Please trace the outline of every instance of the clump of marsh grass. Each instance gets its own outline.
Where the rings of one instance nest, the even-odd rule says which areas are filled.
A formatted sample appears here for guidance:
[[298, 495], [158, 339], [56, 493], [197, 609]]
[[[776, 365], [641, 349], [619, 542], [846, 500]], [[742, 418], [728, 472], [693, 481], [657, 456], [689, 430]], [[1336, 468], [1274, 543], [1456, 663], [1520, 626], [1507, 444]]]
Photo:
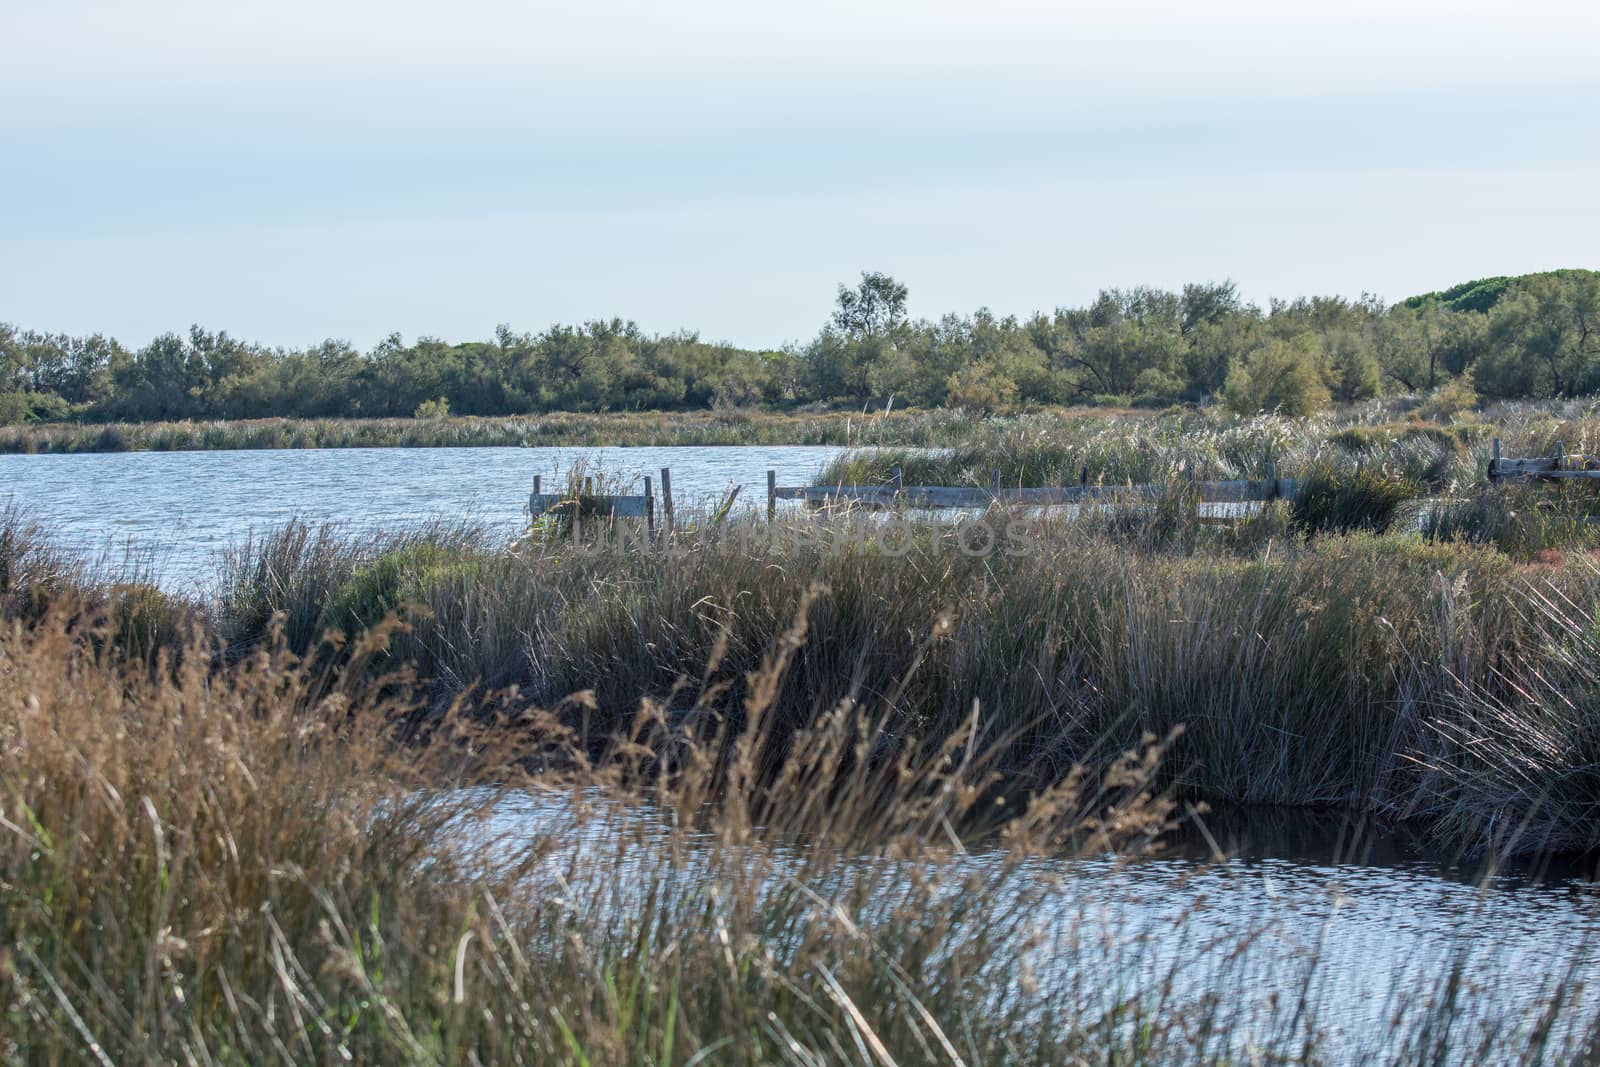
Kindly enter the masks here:
[[215, 620], [224, 640], [242, 648], [278, 629], [291, 649], [301, 654], [319, 644], [330, 628], [352, 636], [408, 603], [410, 573], [421, 566], [442, 565], [453, 555], [469, 553], [490, 543], [487, 532], [471, 523], [439, 520], [402, 531], [357, 535], [333, 523], [313, 524], [297, 519], [252, 536], [223, 552], [214, 609]]
[[1513, 684], [1504, 687], [1462, 686], [1435, 724], [1442, 743], [1427, 759], [1428, 766], [1451, 783], [1439, 806], [1438, 818], [1453, 836], [1494, 852], [1559, 852], [1594, 853], [1600, 850], [1600, 633], [1592, 607], [1577, 604], [1567, 592], [1546, 582], [1532, 584], [1522, 602], [1544, 648], [1539, 659], [1506, 666]]
[[[420, 708], [400, 689], [361, 668], [403, 631], [393, 620], [367, 632], [349, 667], [333, 671], [272, 641], [225, 665], [194, 645], [174, 672], [148, 672], [103, 652], [105, 620], [53, 609], [31, 627], [0, 629], [0, 808], [0, 1054], [8, 1060], [632, 1064], [901, 1063], [1320, 1063], [1349, 1054], [1371, 1063], [1574, 1060], [1597, 1023], [1566, 982], [1522, 1015], [1494, 1015], [1449, 959], [1355, 1045], [1330, 1046], [1316, 983], [1317, 951], [1272, 980], [1234, 964], [1263, 931], [1218, 936], [1201, 909], [1141, 933], [1101, 929], [1075, 897], [1170, 828], [1174, 808], [1155, 788], [1164, 746], [1150, 742], [1117, 758], [1103, 775], [1070, 774], [981, 839], [968, 832], [993, 823], [995, 752], [977, 707], [939, 743], [884, 745], [886, 719], [854, 703], [831, 707], [767, 763], [783, 680], [814, 636], [814, 599], [761, 655], [737, 721], [699, 693], [700, 716], [678, 720], [667, 702], [642, 701], [627, 731], [595, 757], [560, 719], [506, 697], [450, 714], [424, 740], [408, 728]], [[540, 773], [527, 773], [527, 752], [541, 752]]]
[[1486, 489], [1466, 498], [1439, 501], [1419, 508], [1418, 523], [1423, 536], [1436, 540], [1491, 544], [1517, 559], [1528, 560], [1550, 553], [1590, 548], [1600, 544], [1600, 529], [1592, 520], [1598, 510], [1594, 490], [1579, 484], [1549, 484], [1507, 485]]
[[[1504, 663], [1537, 660], [1543, 645], [1516, 610], [1519, 566], [1493, 549], [1366, 534], [1303, 538], [1286, 503], [1224, 528], [1203, 521], [1179, 482], [1164, 506], [1132, 502], [1071, 517], [1001, 512], [951, 525], [908, 521], [895, 515], [814, 514], [769, 525], [744, 518], [699, 529], [691, 517], [674, 538], [533, 539], [508, 550], [448, 544], [388, 555], [357, 545], [338, 550], [352, 558], [387, 558], [385, 596], [373, 598], [359, 566], [301, 609], [259, 593], [263, 608], [316, 619], [327, 604], [369, 603], [353, 622], [400, 598], [418, 607], [392, 645], [395, 661], [415, 663], [439, 709], [465, 692], [515, 687], [523, 699], [558, 711], [594, 758], [629, 729], [641, 695], [660, 702], [674, 722], [708, 716], [739, 722], [760, 659], [802, 611], [810, 628], [772, 699], [768, 729], [780, 752], [821, 715], [838, 706], [872, 707], [884, 717], [884, 738], [942, 739], [958, 732], [978, 702], [1003, 788], [1014, 796], [1052, 787], [1078, 765], [1098, 774], [1145, 736], [1185, 729], [1159, 768], [1161, 781], [1187, 799], [1406, 811], [1444, 784], [1418, 768], [1434, 739], [1425, 714], [1462, 684], [1502, 687]], [[1600, 583], [1569, 567], [1555, 576], [1580, 604], [1600, 601]]]
[[1420, 485], [1402, 472], [1391, 468], [1345, 463], [1319, 462], [1303, 474], [1293, 505], [1294, 524], [1302, 529], [1314, 533], [1345, 533], [1361, 530], [1383, 532], [1389, 529], [1408, 503], [1420, 495]]
[[14, 504], [8, 504], [0, 513], [0, 599], [14, 611], [33, 612], [41, 609], [52, 600], [69, 590], [82, 586], [86, 580], [86, 567], [52, 544], [46, 531]]

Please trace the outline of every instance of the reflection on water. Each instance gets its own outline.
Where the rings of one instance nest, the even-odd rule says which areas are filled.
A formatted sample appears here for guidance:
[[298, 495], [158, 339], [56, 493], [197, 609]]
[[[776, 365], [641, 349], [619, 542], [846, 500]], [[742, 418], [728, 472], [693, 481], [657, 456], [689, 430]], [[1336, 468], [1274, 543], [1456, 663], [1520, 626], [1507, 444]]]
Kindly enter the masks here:
[[[1454, 969], [1466, 982], [1460, 994], [1469, 1019], [1492, 1027], [1531, 1017], [1564, 981], [1592, 974], [1600, 963], [1600, 885], [1571, 871], [1525, 869], [1475, 874], [1475, 864], [1427, 854], [1426, 842], [1334, 817], [1270, 810], [1211, 815], [1203, 832], [1191, 826], [1151, 858], [1035, 859], [1004, 881], [1000, 853], [980, 849], [941, 860], [954, 893], [968, 873], [1011, 894], [1028, 894], [1034, 927], [1030, 959], [1043, 991], [1094, 1014], [1141, 992], [1187, 1004], [1221, 992], [1226, 1002], [1214, 1018], [1230, 1048], [1246, 1049], [1254, 1037], [1282, 1032], [1285, 1015], [1309, 1004], [1333, 1062], [1355, 1062], [1390, 1046], [1390, 1027], [1399, 1012], [1421, 1010]], [[716, 876], [728, 859], [708, 838], [700, 846], [676, 833], [648, 806], [599, 806], [600, 815], [580, 815], [568, 801], [518, 795], [503, 801], [472, 847], [499, 847], [530, 836], [549, 835], [561, 842], [553, 860], [564, 872], [563, 891], [581, 899], [601, 892], [606, 908], [623, 918], [635, 914], [652, 879], [669, 875], [679, 887]], [[826, 884], [811, 884], [824, 898], [854, 877], [870, 886], [886, 917], [914, 874], [911, 865], [865, 856], [822, 867]], [[762, 842], [758, 864], [770, 887], [817, 876], [803, 841]], [[583, 854], [594, 854], [605, 886], [582, 885]], [[1592, 994], [1579, 993], [1580, 1004], [1562, 1017], [1578, 1021], [1596, 1006]], [[1450, 1037], [1467, 1049], [1477, 1037], [1471, 1025]]]
[[1165, 843], [1166, 854], [1195, 862], [1224, 857], [1242, 866], [1273, 860], [1318, 868], [1375, 868], [1412, 870], [1441, 879], [1470, 885], [1503, 888], [1542, 884], [1586, 886], [1600, 878], [1597, 857], [1545, 856], [1520, 857], [1510, 862], [1494, 862], [1486, 855], [1444, 851], [1428, 835], [1352, 813], [1285, 808], [1232, 806], [1212, 809], [1184, 821]]

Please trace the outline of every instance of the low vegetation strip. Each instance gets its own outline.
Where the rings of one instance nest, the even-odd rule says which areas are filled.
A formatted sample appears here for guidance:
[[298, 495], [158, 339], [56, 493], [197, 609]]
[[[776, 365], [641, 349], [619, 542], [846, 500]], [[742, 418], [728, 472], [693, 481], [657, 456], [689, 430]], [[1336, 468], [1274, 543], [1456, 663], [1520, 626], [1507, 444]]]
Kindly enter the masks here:
[[0, 426], [0, 454], [52, 453], [390, 447], [550, 447], [657, 446], [941, 444], [977, 427], [977, 418], [906, 412], [867, 415], [845, 412], [789, 414], [751, 410], [711, 412], [619, 414], [557, 414], [528, 416], [359, 419], [323, 419], [193, 420], [95, 424], [75, 423], [40, 423]]

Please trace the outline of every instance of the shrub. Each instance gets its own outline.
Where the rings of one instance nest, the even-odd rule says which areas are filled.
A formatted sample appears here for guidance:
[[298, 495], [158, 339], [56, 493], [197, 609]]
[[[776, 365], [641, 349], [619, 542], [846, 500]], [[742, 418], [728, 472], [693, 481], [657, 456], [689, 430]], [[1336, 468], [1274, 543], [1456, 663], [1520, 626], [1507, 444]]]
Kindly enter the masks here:
[[992, 412], [1009, 408], [1017, 401], [1019, 386], [993, 363], [985, 361], [971, 364], [950, 376], [947, 383], [947, 401], [951, 406], [964, 411]]
[[1224, 398], [1229, 408], [1241, 415], [1252, 415], [1261, 412], [1277, 412], [1292, 416], [1310, 415], [1326, 407], [1332, 398], [1311, 339], [1303, 336], [1292, 342], [1274, 340], [1250, 353], [1230, 371], [1224, 385]]
[[1469, 370], [1458, 378], [1448, 380], [1433, 391], [1418, 409], [1422, 417], [1443, 421], [1451, 419], [1475, 407], [1479, 399]]

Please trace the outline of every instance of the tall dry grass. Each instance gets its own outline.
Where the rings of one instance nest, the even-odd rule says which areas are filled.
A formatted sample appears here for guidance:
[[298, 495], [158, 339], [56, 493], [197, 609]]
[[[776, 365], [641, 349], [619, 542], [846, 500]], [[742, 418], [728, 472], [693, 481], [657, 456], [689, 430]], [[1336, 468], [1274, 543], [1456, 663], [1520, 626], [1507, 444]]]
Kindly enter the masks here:
[[810, 639], [802, 620], [767, 648], [747, 686], [739, 721], [720, 715], [713, 693], [699, 693], [688, 720], [647, 699], [617, 741], [595, 757], [560, 719], [507, 697], [453, 710], [421, 741], [408, 688], [367, 668], [401, 632], [393, 622], [372, 628], [338, 669], [268, 642], [232, 664], [214, 657], [197, 631], [176, 668], [152, 671], [105, 639], [112, 621], [64, 603], [31, 620], [9, 619], [0, 640], [0, 1021], [0, 1057], [8, 1062], [753, 1064], [1314, 1063], [1349, 1054], [1366, 1062], [1588, 1062], [1597, 1023], [1568, 973], [1524, 1016], [1495, 1016], [1448, 960], [1377, 1029], [1331, 1047], [1315, 985], [1315, 950], [1283, 988], [1262, 991], [1258, 975], [1230, 969], [1258, 933], [1217, 938], [1203, 909], [1132, 940], [1066, 908], [1077, 888], [1072, 857], [1138, 853], [1170, 825], [1172, 807], [1155, 789], [1161, 746], [1122, 756], [1103, 775], [1070, 774], [992, 834], [974, 840], [966, 831], [992, 822], [994, 758], [979, 711], [931, 749], [884, 745], [883, 719], [846, 704], [817, 717], [771, 765], [769, 730], [786, 677]]
[[[1527, 566], [1490, 547], [1361, 534], [1303, 539], [1280, 508], [1236, 528], [1218, 529], [1176, 501], [1150, 508], [1115, 509], [1070, 520], [999, 514], [954, 527], [873, 517], [802, 517], [786, 523], [733, 522], [647, 543], [636, 532], [602, 541], [540, 536], [506, 549], [436, 528], [375, 543], [290, 526], [236, 559], [218, 624], [232, 642], [257, 640], [260, 620], [282, 612], [301, 652], [328, 626], [354, 639], [367, 623], [400, 611], [412, 628], [394, 641], [393, 661], [416, 664], [438, 709], [465, 693], [512, 688], [528, 704], [556, 708], [594, 753], [627, 733], [642, 696], [659, 703], [673, 722], [689, 721], [707, 701], [729, 722], [740, 722], [750, 673], [800, 613], [810, 628], [772, 700], [772, 759], [824, 712], [846, 705], [884, 714], [882, 747], [941, 741], [962, 729], [976, 703], [1004, 790], [1016, 796], [1051, 787], [1079, 766], [1102, 770], [1144, 738], [1184, 730], [1159, 769], [1160, 783], [1186, 800], [1357, 809], [1437, 827], [1446, 846], [1486, 848], [1497, 835], [1457, 806], [1478, 787], [1467, 769], [1449, 770], [1438, 757], [1475, 728], [1476, 706], [1517, 697], [1523, 673], [1546, 667], [1554, 646], [1527, 606], [1556, 595], [1590, 615], [1600, 603], [1600, 569], [1584, 554]], [[1574, 818], [1556, 834], [1566, 847], [1600, 848], [1600, 823]], [[1539, 753], [1534, 762], [1555, 771], [1564, 757]], [[994, 551], [971, 552], [988, 537]]]

